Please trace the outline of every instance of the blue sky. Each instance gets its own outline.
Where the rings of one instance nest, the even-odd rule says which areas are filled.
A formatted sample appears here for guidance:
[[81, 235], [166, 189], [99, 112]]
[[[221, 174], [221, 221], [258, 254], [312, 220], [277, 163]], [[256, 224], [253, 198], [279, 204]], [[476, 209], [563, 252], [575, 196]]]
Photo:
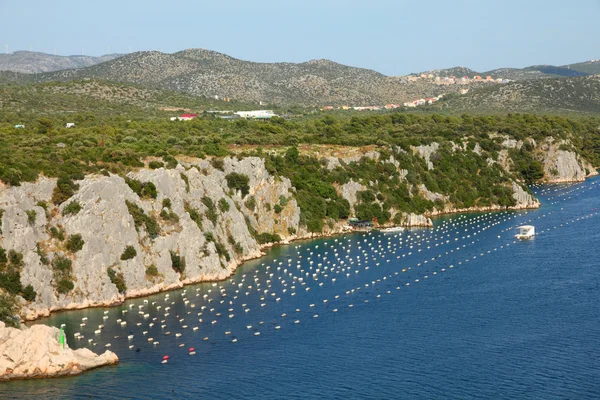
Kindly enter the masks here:
[[431, 69], [465, 66], [481, 71], [502, 67], [522, 67], [535, 64], [563, 64], [600, 58], [600, 0], [579, 0], [571, 2], [552, 0], [454, 1], [328, 0], [199, 1], [173, 2], [150, 0], [91, 1], [83, 0], [0, 0], [0, 42], [2, 53], [7, 43], [9, 52], [29, 49], [62, 55], [82, 54], [99, 55], [111, 52], [125, 53], [130, 51], [157, 50], [170, 53], [189, 48], [204, 48], [218, 51], [241, 59], [264, 62], [302, 62], [312, 59], [325, 58], [348, 65], [373, 69], [388, 75], [401, 75]]

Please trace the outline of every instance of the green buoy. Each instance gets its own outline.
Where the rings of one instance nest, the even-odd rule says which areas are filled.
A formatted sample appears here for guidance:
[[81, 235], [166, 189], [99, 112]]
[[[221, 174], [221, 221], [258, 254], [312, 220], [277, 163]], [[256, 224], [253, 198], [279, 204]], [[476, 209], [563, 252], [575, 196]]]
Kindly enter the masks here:
[[60, 329], [59, 342], [62, 346], [63, 350], [65, 347], [65, 336], [62, 326]]

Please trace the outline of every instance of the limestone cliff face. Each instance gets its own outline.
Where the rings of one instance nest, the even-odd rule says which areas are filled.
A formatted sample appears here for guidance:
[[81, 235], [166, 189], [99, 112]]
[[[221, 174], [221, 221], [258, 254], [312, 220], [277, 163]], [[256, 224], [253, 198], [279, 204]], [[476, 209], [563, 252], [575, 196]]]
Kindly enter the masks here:
[[98, 355], [87, 349], [71, 350], [66, 343], [64, 350], [59, 342], [59, 328], [42, 325], [35, 325], [29, 328], [19, 329], [6, 327], [4, 323], [0, 321], [0, 381], [15, 379], [54, 377], [68, 375], [76, 375], [90, 369], [105, 365], [118, 364], [118, 357], [114, 353], [107, 350], [104, 354]]
[[[225, 279], [243, 260], [261, 256], [261, 247], [252, 231], [279, 235], [285, 240], [299, 229], [300, 211], [295, 201], [289, 180], [270, 176], [266, 170], [262, 159], [249, 157], [241, 160], [226, 159], [222, 171], [214, 168], [205, 160], [180, 165], [175, 169], [142, 169], [128, 177], [155, 184], [157, 191], [156, 199], [139, 197], [120, 176], [89, 176], [78, 182], [79, 189], [74, 196], [56, 208], [50, 207], [47, 212], [37, 204], [41, 201], [51, 204], [52, 191], [57, 182], [51, 179], [40, 179], [37, 183], [0, 189], [0, 208], [4, 210], [1, 227], [0, 245], [7, 250], [16, 250], [24, 254], [24, 266], [21, 273], [22, 285], [31, 284], [37, 293], [36, 301], [22, 308], [25, 318], [33, 318], [55, 310], [114, 304], [128, 297], [143, 295], [199, 281]], [[71, 260], [74, 288], [66, 293], [59, 293], [52, 261], [60, 256]], [[159, 234], [152, 238], [143, 224], [137, 226], [127, 203], [139, 206], [145, 215], [156, 220], [160, 228]], [[233, 171], [249, 177], [250, 193], [243, 199], [241, 192], [229, 189], [225, 176]], [[74, 252], [66, 249], [66, 241], [49, 236], [50, 228], [63, 229], [66, 238], [80, 233], [84, 243], [82, 249]], [[126, 291], [121, 294], [107, 273], [109, 268], [125, 282]], [[161, 217], [163, 200], [169, 198], [171, 207], [163, 211], [175, 213], [176, 219]], [[65, 215], [64, 208], [74, 200], [82, 206], [79, 212]], [[183, 273], [174, 270], [173, 255], [186, 263]], [[130, 259], [121, 259], [126, 246], [132, 246], [137, 254]], [[36, 211], [35, 222], [30, 221], [26, 211]], [[206, 199], [213, 200], [212, 222]], [[250, 209], [246, 204], [251, 196], [256, 204]], [[286, 198], [278, 214], [274, 208]], [[193, 221], [190, 212], [200, 216]], [[48, 260], [42, 263], [42, 255]]]
[[554, 183], [582, 181], [589, 176], [597, 175], [595, 168], [571, 150], [561, 149], [561, 145], [567, 145], [568, 149], [568, 142], [556, 142], [553, 138], [549, 138], [539, 145], [538, 149], [543, 154], [542, 158], [545, 174], [545, 180], [550, 183]]

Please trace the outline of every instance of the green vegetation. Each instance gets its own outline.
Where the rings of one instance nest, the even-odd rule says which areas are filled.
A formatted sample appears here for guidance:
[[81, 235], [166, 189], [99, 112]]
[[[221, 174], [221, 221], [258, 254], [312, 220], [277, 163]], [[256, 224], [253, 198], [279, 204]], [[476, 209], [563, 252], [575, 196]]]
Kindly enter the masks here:
[[216, 227], [218, 216], [215, 205], [211, 198], [207, 196], [203, 196], [201, 200], [203, 204], [207, 207], [207, 210], [205, 214], [208, 220], [210, 220]]
[[120, 258], [123, 261], [132, 259], [137, 255], [137, 251], [136, 250], [133, 246], [129, 245], [125, 247], [125, 249]]
[[125, 177], [125, 181], [128, 185], [136, 194], [142, 198], [150, 198], [155, 199], [157, 196], [157, 190], [153, 182], [143, 182], [143, 183], [138, 180], [127, 177]]
[[[55, 205], [59, 205], [74, 195], [75, 191], [79, 189], [79, 186], [73, 182], [72, 178], [68, 176], [60, 175], [57, 181], [57, 185], [53, 191], [52, 201]], [[84, 178], [82, 172], [73, 172], [80, 179]], [[70, 169], [75, 170], [75, 164], [70, 165]], [[37, 179], [37, 173], [35, 177]]]
[[188, 202], [184, 202], [184, 207], [185, 211], [189, 214], [191, 219], [196, 223], [198, 227], [201, 231], [203, 230], [202, 219], [201, 215], [200, 215], [196, 209], [192, 208]]
[[223, 213], [229, 211], [230, 207], [230, 206], [226, 199], [225, 198], [221, 198], [218, 202], [218, 204], [219, 210]]
[[243, 253], [243, 248], [241, 244], [235, 240], [231, 234], [229, 234], [228, 237], [228, 241], [230, 245], [232, 245], [234, 250], [237, 255], [242, 255]]
[[117, 273], [112, 267], [107, 268], [107, 273], [111, 282], [116, 286], [119, 293], [125, 293], [127, 289], [123, 274], [120, 272]]
[[35, 223], [36, 218], [37, 214], [35, 210], [27, 210], [25, 211], [28, 219], [28, 223], [31, 225], [34, 225]]
[[188, 193], [190, 192], [190, 188], [189, 179], [186, 174], [183, 173], [183, 172], [179, 174], [181, 178], [184, 182], [186, 186], [186, 192]]
[[153, 278], [154, 277], [158, 276], [158, 270], [155, 264], [153, 264], [147, 267], [145, 272], [147, 277]]
[[7, 253], [4, 249], [0, 247], [0, 289], [2, 289], [11, 295], [21, 295], [26, 300], [31, 301], [35, 300], [36, 293], [30, 284], [23, 288], [21, 281], [21, 271], [24, 265], [22, 253], [11, 250]]
[[65, 233], [64, 229], [60, 224], [56, 227], [52, 226], [49, 228], [49, 232], [51, 237], [60, 241], [64, 241], [65, 237]]
[[54, 285], [59, 294], [65, 294], [73, 290], [74, 286], [72, 275], [72, 262], [69, 258], [62, 256], [56, 256], [52, 261], [53, 279]]
[[82, 207], [78, 201], [74, 200], [68, 204], [64, 207], [62, 213], [64, 216], [69, 215], [77, 214], [82, 208]]
[[179, 216], [170, 209], [171, 207], [171, 201], [169, 198], [165, 198], [162, 202], [162, 206], [163, 208], [160, 213], [160, 217], [164, 220], [166, 221], [170, 221], [175, 223], [179, 222]]
[[0, 292], [0, 321], [5, 322], [6, 326], [10, 327], [19, 328], [20, 326], [20, 320], [17, 314], [17, 301], [14, 295], [8, 293], [4, 293]]
[[66, 246], [68, 250], [74, 253], [82, 249], [85, 242], [82, 238], [81, 234], [75, 234], [69, 236]]
[[247, 200], [246, 200], [244, 204], [246, 207], [247, 208], [252, 211], [255, 211], [256, 207], [256, 200], [254, 196], [249, 196]]
[[281, 237], [279, 235], [275, 234], [268, 233], [264, 232], [266, 233], [257, 234], [256, 237], [258, 243], [261, 244], [272, 243], [276, 243], [281, 241]]
[[149, 162], [149, 168], [153, 169], [157, 169], [165, 167], [163, 162], [154, 160]]
[[137, 231], [140, 227], [144, 226], [147, 234], [153, 239], [157, 237], [160, 232], [160, 229], [157, 222], [153, 217], [149, 216], [144, 213], [143, 209], [134, 203], [126, 200], [126, 204], [128, 208], [129, 212], [133, 219]]
[[171, 265], [174, 271], [183, 275], [186, 266], [185, 257], [180, 256], [180, 255], [173, 251], [170, 251], [171, 263]]
[[236, 173], [231, 173], [226, 176], [227, 183], [229, 188], [237, 191], [237, 190], [241, 191], [243, 198], [247, 195], [249, 191], [249, 180], [248, 176], [242, 174]]
[[46, 254], [41, 247], [41, 245], [39, 241], [37, 244], [36, 242], [36, 253], [38, 254], [40, 258], [40, 262], [44, 265], [49, 265], [50, 262]]

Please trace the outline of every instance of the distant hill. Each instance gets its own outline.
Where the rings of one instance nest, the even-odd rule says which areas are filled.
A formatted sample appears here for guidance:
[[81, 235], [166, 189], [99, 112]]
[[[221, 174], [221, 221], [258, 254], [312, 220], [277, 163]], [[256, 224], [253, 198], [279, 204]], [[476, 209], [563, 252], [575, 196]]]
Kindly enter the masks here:
[[60, 116], [71, 119], [74, 114], [84, 114], [96, 117], [125, 115], [129, 118], [143, 119], [161, 116], [175, 116], [182, 112], [200, 112], [211, 109], [236, 109], [257, 108], [258, 104], [242, 104], [235, 102], [224, 102], [180, 92], [148, 88], [137, 85], [96, 81], [88, 80], [84, 81], [52, 82], [34, 84], [0, 85], [0, 107], [3, 117], [10, 115], [17, 115], [25, 121], [30, 121], [42, 116]]
[[196, 95], [222, 98], [227, 97], [246, 102], [256, 102], [263, 101], [279, 104], [328, 105], [377, 105], [410, 101], [422, 97], [430, 97], [444, 92], [458, 90], [453, 88], [439, 88], [432, 82], [409, 83], [404, 77], [389, 77], [371, 70], [347, 66], [327, 60], [313, 60], [302, 63], [260, 63], [240, 60], [217, 52], [201, 49], [190, 49], [172, 54], [166, 54], [154, 51], [128, 54], [110, 61], [85, 68], [60, 71], [38, 75], [38, 81], [59, 81], [91, 79], [130, 83], [156, 88], [180, 91]]
[[517, 81], [502, 85], [474, 88], [464, 95], [451, 95], [446, 99], [435, 104], [436, 108], [452, 112], [483, 113], [505, 113], [509, 112], [532, 113], [554, 113], [558, 114], [579, 113], [600, 113], [600, 77], [596, 76], [580, 77], [537, 79], [526, 81]]
[[563, 66], [563, 68], [566, 68], [580, 72], [590, 74], [600, 74], [600, 60], [591, 60], [583, 62], [571, 64]]
[[545, 65], [536, 65], [523, 68], [500, 68], [482, 72], [478, 72], [465, 67], [458, 67], [426, 71], [415, 75], [419, 75], [423, 73], [443, 77], [448, 77], [453, 76], [457, 77], [468, 76], [470, 79], [477, 75], [482, 77], [489, 76], [496, 78], [515, 80], [525, 80], [562, 77], [573, 77], [586, 76], [596, 74], [600, 74], [600, 60], [593, 60], [579, 63], [561, 66]]
[[86, 67], [114, 59], [121, 56], [120, 54], [111, 54], [98, 57], [78, 55], [66, 56], [57, 56], [39, 52], [21, 51], [17, 51], [9, 54], [0, 54], [0, 71], [14, 71], [24, 73], [38, 73], [77, 68], [82, 68]]

